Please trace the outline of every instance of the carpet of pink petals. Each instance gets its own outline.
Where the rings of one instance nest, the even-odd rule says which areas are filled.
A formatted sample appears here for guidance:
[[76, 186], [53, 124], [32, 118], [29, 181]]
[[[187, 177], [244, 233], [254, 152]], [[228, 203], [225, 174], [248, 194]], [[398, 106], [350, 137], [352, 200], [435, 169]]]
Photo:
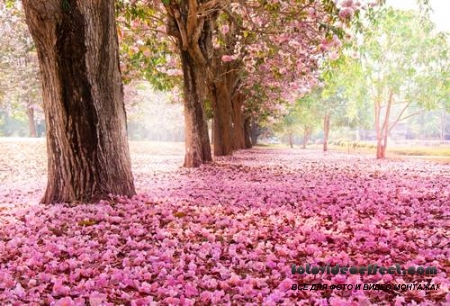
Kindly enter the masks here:
[[[138, 195], [131, 199], [113, 197], [96, 205], [56, 205], [46, 206], [37, 204], [44, 192], [46, 181], [45, 145], [42, 141], [0, 142], [0, 305], [318, 305], [445, 305], [450, 303], [449, 285], [450, 263], [450, 166], [421, 161], [377, 161], [371, 156], [300, 150], [255, 149], [235, 153], [233, 157], [219, 158], [214, 163], [192, 170], [181, 168], [183, 149], [181, 145], [131, 143], [133, 167]], [[291, 275], [291, 264], [366, 265], [374, 263], [385, 267], [397, 262], [405, 266], [436, 266], [439, 274], [432, 276], [365, 275]], [[381, 284], [426, 283], [440, 284], [440, 290], [381, 291], [339, 290], [292, 291], [292, 284]]]

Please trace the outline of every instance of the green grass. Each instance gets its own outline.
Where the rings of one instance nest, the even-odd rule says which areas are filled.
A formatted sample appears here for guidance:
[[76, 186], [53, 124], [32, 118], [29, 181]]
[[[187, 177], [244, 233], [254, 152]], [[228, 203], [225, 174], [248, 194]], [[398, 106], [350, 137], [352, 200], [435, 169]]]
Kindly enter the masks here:
[[[423, 146], [417, 147], [405, 146], [399, 147], [395, 146], [391, 146], [390, 147], [388, 143], [387, 153], [389, 156], [432, 157], [436, 158], [440, 157], [444, 160], [450, 159], [450, 146], [437, 147]], [[362, 142], [355, 146], [345, 144], [341, 145], [335, 145], [329, 144], [329, 150], [353, 153], [361, 153], [376, 154], [376, 148], [374, 144], [371, 144]], [[262, 145], [258, 144], [257, 147], [264, 147], [282, 149], [286, 149], [290, 147], [286, 144], [269, 144], [271, 145], [264, 144]], [[321, 150], [322, 148], [322, 144], [318, 145], [315, 144], [306, 146], [308, 149]], [[298, 145], [295, 145], [294, 148], [298, 149], [302, 147]]]
[[386, 151], [400, 155], [415, 156], [435, 156], [450, 157], [450, 147], [395, 147], [389, 148], [389, 145]]
[[[391, 158], [404, 157], [415, 157], [432, 161], [450, 163], [450, 147], [428, 147], [424, 146], [418, 147], [397, 147], [388, 145], [387, 152], [387, 157]], [[359, 153], [376, 154], [376, 148], [364, 146], [362, 147], [349, 147], [345, 146], [329, 145], [330, 150], [353, 153]], [[315, 148], [315, 146], [311, 146], [311, 148]]]

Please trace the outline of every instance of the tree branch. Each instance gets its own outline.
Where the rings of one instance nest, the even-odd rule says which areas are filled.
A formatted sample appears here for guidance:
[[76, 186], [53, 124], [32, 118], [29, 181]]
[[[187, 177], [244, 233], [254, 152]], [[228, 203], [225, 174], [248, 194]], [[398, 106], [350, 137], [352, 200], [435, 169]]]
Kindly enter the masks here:
[[197, 4], [197, 0], [189, 0], [189, 10], [187, 20], [187, 36], [188, 38], [192, 37], [197, 27], [197, 9], [198, 5]]
[[397, 123], [404, 120], [417, 115], [423, 113], [423, 110], [416, 112], [408, 115], [402, 118], [398, 117], [394, 122], [390, 124], [389, 131], [390, 131], [394, 128]]

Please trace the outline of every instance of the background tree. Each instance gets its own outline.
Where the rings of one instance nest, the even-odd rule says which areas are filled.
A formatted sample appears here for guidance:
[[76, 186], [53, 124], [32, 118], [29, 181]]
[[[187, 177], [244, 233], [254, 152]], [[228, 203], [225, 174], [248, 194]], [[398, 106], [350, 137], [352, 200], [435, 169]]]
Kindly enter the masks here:
[[435, 107], [441, 95], [442, 88], [449, 85], [438, 85], [449, 80], [441, 80], [442, 75], [438, 63], [442, 48], [449, 48], [441, 39], [438, 44], [433, 29], [433, 25], [426, 17], [420, 18], [420, 16], [412, 11], [399, 11], [386, 7], [372, 11], [374, 18], [368, 18], [364, 33], [358, 43], [358, 50], [361, 55], [362, 78], [352, 81], [361, 82], [367, 89], [367, 95], [363, 98], [370, 99], [373, 103], [377, 141], [377, 158], [384, 158], [389, 134], [398, 122], [416, 114], [410, 112], [412, 104], [427, 108]]
[[0, 46], [0, 106], [3, 110], [1, 117], [5, 118], [5, 126], [1, 128], [8, 137], [13, 131], [10, 130], [11, 121], [15, 119], [24, 120], [28, 120], [28, 136], [33, 137], [37, 137], [36, 120], [36, 115], [41, 117], [42, 109], [42, 100], [37, 57], [33, 42], [26, 25], [24, 19], [23, 11], [20, 7], [20, 2], [16, 1], [8, 1], [0, 4], [0, 10], [2, 13], [0, 16], [0, 23], [2, 44]]
[[[226, 155], [231, 154], [233, 147], [240, 148], [245, 141], [246, 124], [249, 113], [245, 114], [247, 99], [254, 98], [254, 91], [245, 86], [254, 84], [252, 77], [255, 73], [255, 68], [266, 67], [262, 74], [269, 76], [259, 88], [268, 88], [272, 94], [266, 96], [282, 95], [289, 91], [293, 92], [315, 80], [317, 54], [328, 49], [318, 46], [328, 40], [330, 33], [342, 32], [341, 25], [355, 15], [361, 6], [360, 2], [342, 1], [337, 7], [334, 1], [327, 0], [315, 1], [296, 1], [281, 3], [269, 3], [265, 1], [243, 2], [223, 1], [157, 1], [143, 0], [130, 2], [120, 1], [119, 6], [126, 16], [133, 16], [140, 22], [128, 21], [131, 25], [146, 23], [141, 29], [133, 32], [145, 32], [153, 28], [160, 34], [164, 25], [168, 35], [174, 38], [175, 46], [183, 68], [184, 96], [186, 128], [186, 152], [185, 165], [194, 167], [210, 159], [209, 146], [206, 130], [205, 104], [208, 99], [211, 104], [215, 123], [214, 142], [215, 155]], [[239, 139], [238, 144], [231, 144], [232, 135]]]
[[92, 202], [107, 198], [112, 194], [131, 196], [135, 194], [126, 130], [126, 120], [124, 107], [122, 82], [119, 67], [119, 58], [114, 3], [106, 0], [96, 1], [91, 0], [73, 1], [23, 0], [26, 21], [36, 45], [42, 77], [44, 104], [47, 132], [48, 168], [48, 181], [47, 188], [42, 203], [75, 202]]
[[305, 150], [312, 134], [317, 127], [321, 125], [322, 115], [320, 108], [321, 106], [320, 91], [316, 90], [298, 99], [295, 104], [290, 106], [286, 111], [286, 113], [278, 122], [275, 126], [275, 130], [280, 134], [287, 137], [288, 145], [292, 148], [294, 144], [295, 135], [301, 135], [302, 141], [302, 148]]
[[358, 126], [368, 126], [368, 122], [372, 120], [370, 108], [366, 107], [367, 101], [360, 97], [365, 97], [366, 87], [361, 83], [353, 81], [358, 80], [363, 77], [361, 68], [355, 58], [356, 53], [350, 54], [346, 54], [346, 52], [342, 52], [339, 57], [329, 58], [322, 62], [321, 71], [322, 87], [317, 89], [319, 92], [317, 103], [319, 103], [319, 109], [323, 117], [323, 130], [324, 134], [323, 143], [323, 151], [327, 151], [331, 127]]

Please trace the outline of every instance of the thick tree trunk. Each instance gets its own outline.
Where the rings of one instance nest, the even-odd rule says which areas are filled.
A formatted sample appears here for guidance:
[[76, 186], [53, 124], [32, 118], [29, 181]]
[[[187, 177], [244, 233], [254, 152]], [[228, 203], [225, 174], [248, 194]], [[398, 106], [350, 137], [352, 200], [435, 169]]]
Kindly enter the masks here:
[[327, 112], [324, 117], [324, 134], [323, 147], [323, 151], [326, 152], [328, 151], [328, 144], [330, 128], [330, 116], [328, 112]]
[[243, 113], [242, 108], [244, 101], [244, 95], [240, 93], [235, 93], [232, 98], [233, 116], [233, 147], [235, 150], [246, 149], [245, 133], [244, 122], [244, 117]]
[[260, 134], [260, 128], [258, 124], [253, 120], [251, 120], [250, 130], [250, 134], [252, 145], [254, 146], [258, 144], [258, 138]]
[[218, 81], [212, 85], [211, 95], [213, 100], [214, 120], [214, 156], [224, 156], [231, 155], [233, 150], [232, 129], [232, 108], [230, 92], [226, 82]]
[[37, 137], [36, 124], [34, 118], [34, 108], [32, 107], [28, 107], [26, 111], [28, 119], [29, 131], [29, 137], [33, 137], [33, 138]]
[[184, 106], [185, 126], [185, 145], [186, 151], [185, 155], [184, 166], [189, 168], [198, 167], [202, 164], [212, 160], [207, 121], [206, 115], [204, 109], [205, 93], [207, 89], [207, 81], [211, 73], [211, 55], [213, 46], [212, 41], [212, 35], [214, 28], [215, 17], [206, 18], [205, 16], [199, 17], [199, 3], [196, 1], [190, 1], [185, 0], [179, 1], [174, 5], [165, 2], [164, 6], [167, 12], [167, 30], [168, 34], [176, 39], [178, 50], [180, 55], [183, 73]]
[[250, 149], [252, 148], [251, 131], [250, 133], [251, 127], [251, 121], [250, 117], [246, 117], [244, 120], [244, 129], [245, 147], [246, 149]]
[[258, 136], [259, 138], [258, 134], [254, 133], [251, 133], [251, 142], [253, 146], [257, 145], [258, 143]]
[[27, 23], [36, 45], [42, 77], [44, 108], [46, 122], [48, 161], [48, 182], [45, 194], [41, 201], [45, 203], [87, 203], [109, 198], [110, 194], [130, 196], [135, 194], [127, 136], [122, 82], [120, 73], [114, 2], [106, 0], [77, 0], [71, 1], [49, 0], [23, 0]]
[[[203, 91], [205, 88], [205, 82], [202, 76], [202, 70], [191, 57], [188, 51], [181, 50], [181, 57], [184, 79], [184, 104], [185, 126], [185, 143], [186, 151], [185, 155], [184, 166], [189, 168], [198, 167], [205, 162], [212, 161], [211, 150], [209, 139], [207, 122], [203, 104]], [[216, 128], [214, 126], [213, 134]]]

